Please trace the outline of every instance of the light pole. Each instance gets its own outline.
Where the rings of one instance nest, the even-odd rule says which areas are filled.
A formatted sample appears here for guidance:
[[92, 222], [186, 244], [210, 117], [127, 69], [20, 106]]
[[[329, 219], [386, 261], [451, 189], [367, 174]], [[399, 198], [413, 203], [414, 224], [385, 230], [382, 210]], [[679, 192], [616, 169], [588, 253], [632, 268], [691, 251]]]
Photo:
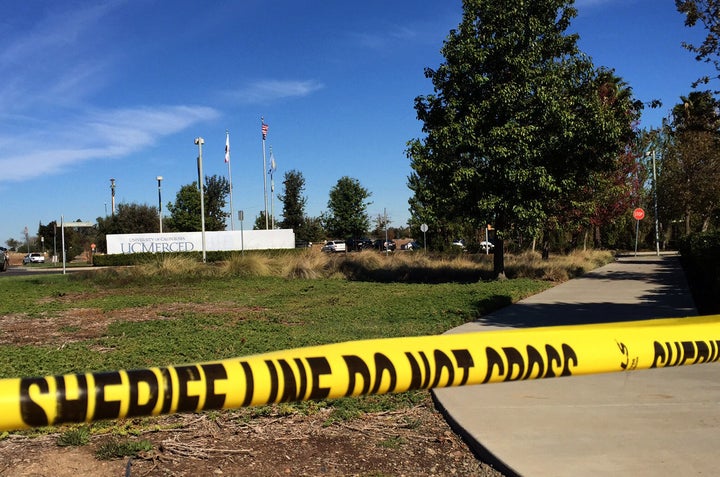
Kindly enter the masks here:
[[163, 231], [163, 226], [162, 221], [163, 223], [162, 211], [161, 188], [161, 183], [163, 179], [163, 177], [158, 175], [156, 179], [157, 179], [158, 185], [158, 202], [159, 208], [158, 206], [159, 220], [159, 231], [162, 235]]
[[202, 145], [204, 144], [204, 140], [201, 136], [194, 140], [194, 144], [198, 145], [198, 156], [197, 160], [198, 170], [198, 179], [200, 191], [201, 211], [201, 220], [202, 254], [203, 263], [206, 263], [206, 252], [205, 229], [204, 194], [202, 163]]
[[655, 149], [653, 149], [645, 154], [651, 156], [652, 161], [653, 183], [654, 216], [655, 222], [655, 233], [656, 251], [656, 255], [659, 256], [660, 254], [659, 237], [659, 223], [658, 212], [657, 189], [656, 164]]
[[113, 217], [115, 213], [115, 179], [111, 177], [110, 181], [111, 185], [111, 213]]

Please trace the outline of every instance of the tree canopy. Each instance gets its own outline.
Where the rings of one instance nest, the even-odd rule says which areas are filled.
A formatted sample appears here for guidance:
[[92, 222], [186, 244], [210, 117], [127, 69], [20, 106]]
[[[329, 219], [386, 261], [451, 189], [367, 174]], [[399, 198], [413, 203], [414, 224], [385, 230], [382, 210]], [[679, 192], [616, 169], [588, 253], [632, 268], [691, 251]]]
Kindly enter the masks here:
[[428, 68], [425, 74], [433, 82], [434, 94], [417, 97], [414, 106], [426, 137], [408, 142], [408, 152], [413, 172], [409, 178], [409, 186], [414, 194], [409, 203], [414, 220], [431, 224], [435, 230], [459, 221], [476, 228], [492, 222], [497, 232], [495, 275], [504, 275], [503, 240], [512, 232], [535, 236], [562, 203], [587, 185], [592, 174], [615, 170], [620, 152], [633, 135], [632, 125], [637, 107], [628, 88], [609, 70], [597, 70], [589, 59], [577, 49], [577, 36], [564, 33], [576, 13], [569, 0], [540, 0], [529, 2], [510, 0], [464, 0], [462, 20], [457, 30], [451, 31], [441, 51], [446, 61], [435, 70]]
[[[198, 183], [194, 182], [191, 184], [182, 186], [178, 192], [174, 203], [168, 203], [167, 208], [170, 214], [166, 221], [169, 230], [176, 231], [201, 231], [201, 203]], [[230, 214], [224, 210], [230, 190], [229, 180], [220, 176], [214, 175], [205, 177], [204, 193], [205, 231], [221, 231], [226, 229], [226, 220]]]
[[279, 200], [283, 203], [283, 219], [281, 223], [281, 227], [287, 229], [299, 230], [304, 222], [306, 198], [303, 194], [305, 187], [305, 180], [301, 172], [294, 170], [285, 172], [283, 181], [284, 189], [284, 193], [278, 196]]
[[683, 41], [683, 46], [690, 51], [696, 54], [696, 60], [710, 64], [714, 67], [716, 73], [713, 77], [706, 75], [700, 78], [693, 84], [693, 88], [701, 84], [705, 84], [709, 83], [711, 79], [720, 79], [720, 0], [675, 0], [678, 11], [686, 15], [685, 25], [689, 27], [694, 27], [698, 22], [702, 24], [707, 31], [706, 37], [700, 45], [694, 45]]
[[325, 229], [332, 237], [345, 239], [361, 237], [366, 234], [370, 224], [367, 208], [370, 203], [366, 200], [372, 195], [369, 191], [363, 187], [357, 179], [343, 176], [329, 192], [328, 211], [323, 218]]

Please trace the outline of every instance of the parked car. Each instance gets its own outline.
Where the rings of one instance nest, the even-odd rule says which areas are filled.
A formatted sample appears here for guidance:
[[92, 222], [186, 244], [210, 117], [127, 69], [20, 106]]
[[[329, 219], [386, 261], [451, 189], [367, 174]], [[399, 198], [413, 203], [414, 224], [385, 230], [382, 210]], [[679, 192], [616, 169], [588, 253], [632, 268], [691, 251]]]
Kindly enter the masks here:
[[462, 239], [457, 239], [452, 242], [452, 246], [461, 247], [463, 251], [464, 250], [466, 249], [464, 240]]
[[7, 254], [7, 249], [3, 248], [5, 247], [0, 247], [0, 272], [2, 272], [6, 271], [9, 266], [9, 258]]
[[494, 244], [492, 242], [486, 241], [481, 241], [480, 243], [480, 247], [483, 252], [492, 252], [494, 248]]
[[401, 248], [403, 250], [407, 250], [411, 251], [418, 250], [422, 248], [421, 244], [415, 241], [411, 241], [402, 245]]
[[379, 250], [384, 251], [394, 251], [396, 248], [396, 243], [392, 240], [390, 240], [386, 241], [382, 239], [378, 239], [373, 242], [373, 247]]
[[23, 264], [38, 263], [43, 263], [45, 262], [45, 258], [43, 254], [39, 253], [28, 253], [23, 259]]
[[347, 249], [344, 241], [336, 240], [332, 241], [327, 241], [325, 245], [321, 249], [321, 251], [331, 253], [342, 252], [346, 252]]
[[346, 241], [346, 251], [360, 251], [373, 248], [373, 241], [366, 238], [360, 239], [350, 239]]

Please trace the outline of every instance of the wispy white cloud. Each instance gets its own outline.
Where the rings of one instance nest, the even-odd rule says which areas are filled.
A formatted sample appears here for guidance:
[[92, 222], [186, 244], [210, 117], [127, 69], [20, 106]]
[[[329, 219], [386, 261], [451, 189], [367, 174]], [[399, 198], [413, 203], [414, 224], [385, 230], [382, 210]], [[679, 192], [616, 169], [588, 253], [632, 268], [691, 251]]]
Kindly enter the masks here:
[[227, 96], [238, 102], [243, 103], [251, 104], [275, 101], [281, 99], [300, 97], [304, 97], [324, 88], [323, 84], [314, 80], [260, 80], [248, 84], [236, 90], [227, 92]]
[[197, 123], [217, 118], [220, 114], [215, 109], [202, 106], [168, 106], [153, 108], [146, 107], [121, 109], [91, 113], [82, 119], [68, 122], [54, 129], [36, 131], [19, 136], [0, 135], [1, 152], [0, 159], [1, 181], [21, 181], [44, 175], [55, 174], [75, 165], [92, 160], [126, 156], [148, 147], [164, 137], [181, 131]]
[[406, 41], [410, 41], [418, 37], [417, 31], [407, 26], [396, 26], [386, 30], [370, 32], [353, 32], [349, 33], [351, 40], [362, 47], [373, 49], [385, 49], [390, 47], [398, 42]]
[[125, 1], [113, 1], [82, 8], [73, 8], [54, 11], [38, 19], [30, 25], [22, 25], [0, 39], [0, 75], [4, 79], [0, 88], [0, 109], [5, 112], [41, 107], [42, 105], [67, 104], [74, 99], [81, 98], [97, 90], [95, 83], [102, 78], [107, 55], [99, 58], [88, 54], [88, 49], [97, 44], [95, 31], [110, 13]]

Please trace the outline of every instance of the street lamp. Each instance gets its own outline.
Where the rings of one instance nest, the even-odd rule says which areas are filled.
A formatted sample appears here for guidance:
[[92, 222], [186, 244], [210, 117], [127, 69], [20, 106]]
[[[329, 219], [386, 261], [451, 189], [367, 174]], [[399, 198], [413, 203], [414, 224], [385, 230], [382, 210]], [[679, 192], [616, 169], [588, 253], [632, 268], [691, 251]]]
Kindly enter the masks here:
[[158, 188], [158, 205], [159, 205], [158, 209], [159, 217], [159, 231], [162, 235], [163, 231], [163, 227], [162, 229], [163, 224], [162, 211], [161, 188], [161, 183], [163, 179], [163, 177], [161, 176], [157, 176]]
[[206, 261], [206, 252], [205, 229], [204, 195], [202, 164], [202, 147], [204, 143], [203, 137], [199, 137], [194, 140], [194, 144], [198, 145], [198, 156], [197, 160], [198, 170], [198, 181], [200, 190], [201, 212], [202, 257], [204, 264]]
[[654, 215], [655, 223], [655, 231], [656, 251], [656, 255], [659, 256], [660, 254], [659, 237], [659, 224], [658, 213], [657, 190], [657, 186], [655, 149], [651, 149], [653, 150], [647, 152], [645, 156], [651, 156], [652, 160], [653, 184]]

